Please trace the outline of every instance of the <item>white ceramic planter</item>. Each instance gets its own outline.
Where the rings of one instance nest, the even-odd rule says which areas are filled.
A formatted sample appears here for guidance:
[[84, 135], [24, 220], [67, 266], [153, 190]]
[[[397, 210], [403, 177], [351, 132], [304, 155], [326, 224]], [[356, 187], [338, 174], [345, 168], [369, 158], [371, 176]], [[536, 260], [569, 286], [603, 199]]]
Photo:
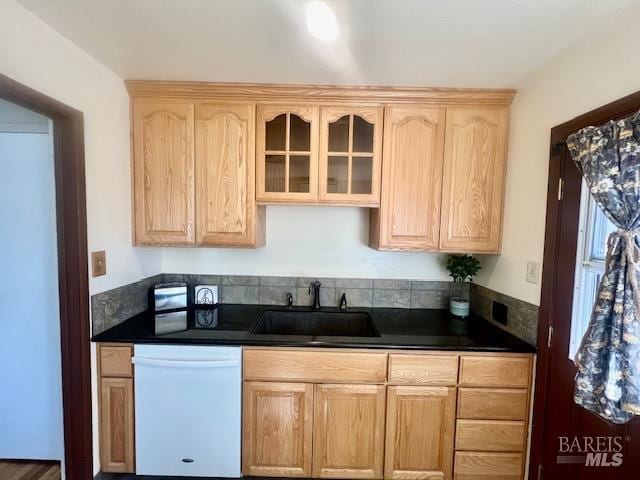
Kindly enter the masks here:
[[469, 316], [470, 310], [470, 303], [468, 299], [464, 298], [457, 297], [452, 297], [450, 300], [450, 313], [455, 316], [460, 317], [465, 317]]

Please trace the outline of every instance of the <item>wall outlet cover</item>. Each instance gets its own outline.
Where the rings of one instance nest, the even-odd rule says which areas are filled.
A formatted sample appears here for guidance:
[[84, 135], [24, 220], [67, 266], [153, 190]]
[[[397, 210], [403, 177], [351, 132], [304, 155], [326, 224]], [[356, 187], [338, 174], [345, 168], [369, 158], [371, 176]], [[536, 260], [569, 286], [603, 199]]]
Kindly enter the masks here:
[[508, 307], [504, 304], [501, 303], [494, 300], [492, 304], [492, 316], [493, 320], [506, 326], [508, 322]]
[[213, 305], [217, 304], [219, 299], [218, 290], [218, 286], [206, 285], [197, 285], [195, 287], [194, 294], [195, 304], [202, 305]]
[[92, 269], [92, 277], [96, 277], [106, 275], [106, 251], [96, 251], [91, 253]]
[[534, 261], [528, 261], [526, 271], [526, 281], [530, 283], [537, 284], [539, 280], [539, 263]]

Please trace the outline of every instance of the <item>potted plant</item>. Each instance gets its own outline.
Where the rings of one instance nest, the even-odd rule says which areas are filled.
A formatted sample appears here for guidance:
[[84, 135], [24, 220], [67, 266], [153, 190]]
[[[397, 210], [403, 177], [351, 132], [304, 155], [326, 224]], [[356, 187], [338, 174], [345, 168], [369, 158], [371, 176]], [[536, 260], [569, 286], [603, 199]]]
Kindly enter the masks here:
[[474, 256], [466, 254], [449, 255], [447, 262], [447, 268], [451, 277], [453, 278], [454, 285], [461, 287], [452, 290], [452, 295], [450, 299], [450, 311], [452, 315], [459, 317], [468, 317], [470, 309], [470, 304], [467, 292], [469, 283], [473, 280], [473, 276], [481, 269], [480, 262]]

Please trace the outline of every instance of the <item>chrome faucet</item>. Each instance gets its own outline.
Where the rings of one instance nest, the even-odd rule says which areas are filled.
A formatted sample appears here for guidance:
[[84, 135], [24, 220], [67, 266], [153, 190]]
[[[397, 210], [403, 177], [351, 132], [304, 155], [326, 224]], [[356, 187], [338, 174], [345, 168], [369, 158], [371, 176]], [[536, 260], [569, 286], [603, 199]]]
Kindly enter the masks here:
[[312, 289], [313, 291], [313, 302], [312, 309], [315, 310], [320, 310], [321, 307], [320, 302], [320, 291], [321, 283], [318, 281], [313, 281], [315, 282], [311, 282], [308, 293], [311, 294]]

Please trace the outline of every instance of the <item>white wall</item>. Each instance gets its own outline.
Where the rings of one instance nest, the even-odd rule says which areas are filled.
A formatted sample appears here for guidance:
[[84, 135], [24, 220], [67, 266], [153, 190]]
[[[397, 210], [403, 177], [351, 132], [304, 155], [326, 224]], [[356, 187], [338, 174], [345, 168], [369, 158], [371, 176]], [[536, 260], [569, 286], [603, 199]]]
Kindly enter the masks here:
[[[0, 323], [0, 383], [3, 387], [0, 396], [0, 458], [16, 459], [62, 460], [64, 448], [63, 444], [58, 283], [55, 202], [55, 189], [51, 135], [34, 133], [5, 133], [0, 124], [0, 223], [3, 227], [0, 231]], [[7, 105], [0, 103], [0, 115], [7, 119], [17, 119], [10, 124], [26, 123], [27, 115], [16, 116], [6, 115]], [[48, 120], [34, 117], [28, 125], [44, 124], [48, 132]]]
[[159, 272], [160, 264], [157, 252], [131, 247], [129, 109], [127, 93], [121, 79], [78, 47], [13, 0], [3, 0], [0, 4], [0, 73], [8, 76], [83, 112], [85, 124], [85, 140], [88, 240], [89, 250], [107, 250], [107, 275], [90, 280], [91, 293], [95, 293], [131, 282]]
[[391, 252], [379, 252], [368, 247], [369, 209], [347, 207], [267, 206], [266, 247], [256, 249], [164, 248], [162, 256], [162, 267], [164, 272], [264, 275], [318, 276], [354, 278], [401, 278], [421, 280], [447, 280], [447, 272], [444, 267], [445, 256], [431, 253]]
[[581, 114], [636, 91], [640, 90], [640, 57], [637, 50], [637, 33], [640, 15], [636, 10], [611, 30], [601, 32], [588, 41], [576, 45], [555, 57], [524, 79], [517, 87], [519, 91], [513, 104], [508, 171], [507, 175], [502, 255], [486, 258], [477, 283], [535, 304], [539, 304], [540, 285], [525, 282], [526, 260], [542, 262], [544, 241], [550, 129]]
[[[161, 271], [159, 252], [148, 249], [134, 249], [131, 244], [129, 108], [127, 94], [121, 79], [67, 39], [13, 0], [1, 0], [0, 5], [0, 73], [8, 76], [83, 112], [84, 116], [88, 241], [89, 251], [107, 250], [107, 276], [90, 279], [90, 293], [95, 293], [138, 280]], [[92, 351], [93, 399], [94, 469], [98, 468], [97, 387], [95, 372], [95, 351]]]

